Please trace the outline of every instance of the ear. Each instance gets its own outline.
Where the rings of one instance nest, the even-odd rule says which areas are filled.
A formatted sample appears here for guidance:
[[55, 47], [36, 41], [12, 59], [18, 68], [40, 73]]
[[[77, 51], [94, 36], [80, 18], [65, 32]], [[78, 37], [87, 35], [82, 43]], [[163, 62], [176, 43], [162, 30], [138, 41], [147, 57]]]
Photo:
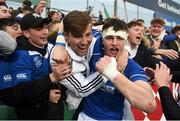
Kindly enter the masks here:
[[30, 34], [28, 30], [24, 30], [22, 31], [23, 35], [27, 38], [30, 38]]
[[104, 46], [104, 37], [102, 43]]
[[68, 40], [68, 33], [66, 32], [64, 32], [64, 36], [65, 40]]

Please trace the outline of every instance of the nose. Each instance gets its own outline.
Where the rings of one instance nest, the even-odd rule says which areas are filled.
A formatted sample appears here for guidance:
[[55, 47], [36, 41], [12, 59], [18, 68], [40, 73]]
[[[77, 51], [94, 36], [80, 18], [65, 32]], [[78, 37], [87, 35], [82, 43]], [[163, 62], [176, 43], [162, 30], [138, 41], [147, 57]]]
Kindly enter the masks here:
[[11, 16], [11, 15], [8, 11], [6, 14], [7, 18], [10, 18]]
[[84, 36], [80, 39], [82, 39], [81, 42], [81, 44], [86, 45], [90, 42], [91, 38]]
[[87, 39], [84, 37], [82, 37], [81, 45], [82, 44], [83, 45], [87, 45], [88, 43]]
[[48, 28], [44, 26], [42, 30], [43, 32], [43, 34], [48, 34]]
[[113, 46], [114, 45], [117, 45], [118, 41], [116, 37], [114, 37], [112, 41]]
[[138, 33], [141, 35], [143, 35], [143, 30]]
[[19, 27], [18, 32], [18, 34], [21, 35], [22, 33], [22, 31]]

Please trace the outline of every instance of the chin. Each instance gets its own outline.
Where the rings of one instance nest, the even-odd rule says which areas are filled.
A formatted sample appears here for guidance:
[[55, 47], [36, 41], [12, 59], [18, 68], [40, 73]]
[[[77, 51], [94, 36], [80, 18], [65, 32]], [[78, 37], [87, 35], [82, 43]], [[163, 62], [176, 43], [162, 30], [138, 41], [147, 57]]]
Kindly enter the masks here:
[[88, 53], [78, 53], [79, 57], [80, 55], [81, 57], [86, 55]]
[[140, 45], [141, 42], [137, 42], [136, 44], [137, 45], [135, 46]]
[[117, 54], [112, 54], [108, 55], [108, 56], [116, 58], [117, 56]]
[[158, 33], [154, 33], [153, 36], [156, 37], [160, 36], [160, 34]]
[[49, 41], [44, 41], [42, 44], [46, 45], [48, 42]]

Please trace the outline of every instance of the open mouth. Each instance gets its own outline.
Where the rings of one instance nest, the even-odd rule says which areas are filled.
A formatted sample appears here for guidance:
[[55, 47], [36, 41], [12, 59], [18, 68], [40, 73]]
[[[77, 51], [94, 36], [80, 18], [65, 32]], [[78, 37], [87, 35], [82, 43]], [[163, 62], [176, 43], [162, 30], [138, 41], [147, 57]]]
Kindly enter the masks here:
[[111, 47], [110, 52], [113, 56], [116, 56], [119, 51], [119, 49], [117, 48], [112, 48]]
[[41, 37], [40, 38], [40, 39], [45, 40], [47, 40], [47, 37], [45, 36]]
[[136, 39], [140, 40], [142, 38], [139, 36], [137, 36]]
[[78, 45], [78, 49], [82, 52], [86, 52], [87, 51], [87, 47], [83, 46], [85, 47], [79, 47]]

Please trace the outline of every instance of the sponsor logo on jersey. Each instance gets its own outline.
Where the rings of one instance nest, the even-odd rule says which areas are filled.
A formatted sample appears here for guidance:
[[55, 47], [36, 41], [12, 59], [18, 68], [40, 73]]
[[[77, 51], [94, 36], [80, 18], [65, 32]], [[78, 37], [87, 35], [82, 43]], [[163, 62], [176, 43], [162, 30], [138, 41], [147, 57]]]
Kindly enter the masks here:
[[16, 75], [16, 78], [19, 79], [27, 79], [27, 77], [26, 73], [20, 73]]
[[103, 85], [102, 88], [99, 88], [103, 91], [111, 94], [114, 94], [115, 87], [113, 87], [109, 85]]
[[3, 78], [5, 82], [9, 81], [13, 80], [12, 79], [11, 75], [4, 75]]

